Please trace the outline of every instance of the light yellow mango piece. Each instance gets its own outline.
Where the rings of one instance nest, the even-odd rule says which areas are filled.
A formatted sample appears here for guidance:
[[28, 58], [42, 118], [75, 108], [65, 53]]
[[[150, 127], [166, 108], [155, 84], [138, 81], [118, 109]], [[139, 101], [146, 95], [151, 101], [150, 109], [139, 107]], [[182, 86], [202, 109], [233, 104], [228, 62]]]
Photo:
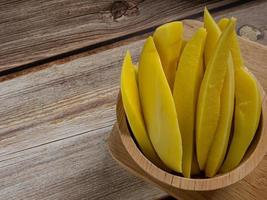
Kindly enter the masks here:
[[206, 28], [207, 32], [207, 36], [205, 50], [205, 64], [206, 68], [208, 66], [208, 62], [213, 54], [214, 51], [218, 40], [221, 33], [220, 29], [217, 25], [213, 18], [210, 14], [207, 8], [205, 6], [204, 13], [204, 27]]
[[159, 159], [151, 143], [146, 130], [142, 114], [137, 83], [137, 79], [136, 75], [137, 69], [133, 64], [131, 58], [130, 52], [128, 50], [124, 59], [122, 68], [121, 77], [121, 92], [124, 109], [129, 123], [134, 136], [141, 150], [147, 158], [153, 162], [153, 163], [157, 164], [159, 163]]
[[153, 146], [160, 158], [167, 167], [177, 172], [182, 172], [182, 143], [181, 136], [178, 124], [174, 101], [172, 95], [171, 91], [164, 73], [159, 56], [152, 37], [149, 37], [146, 41], [143, 48], [140, 59], [138, 71], [138, 75], [139, 93], [146, 126]]
[[[221, 169], [219, 170], [223, 173], [228, 172], [238, 166], [246, 152], [257, 130], [260, 118], [261, 110], [261, 96], [258, 87], [256, 79], [254, 77], [244, 66], [237, 36], [235, 32], [232, 35], [232, 42], [231, 51], [235, 68], [235, 97], [236, 99], [235, 104], [234, 125], [234, 129], [233, 136], [228, 153]], [[222, 30], [224, 29], [229, 19], [222, 19], [219, 24]]]
[[206, 34], [206, 30], [201, 27], [187, 43], [181, 55], [176, 74], [173, 92], [173, 96], [176, 108], [178, 118], [179, 126], [182, 138], [183, 148], [183, 175], [186, 177], [190, 177], [191, 173], [191, 169], [194, 149], [194, 138], [195, 117], [197, 100], [199, 92], [199, 88], [203, 77], [203, 53], [205, 44]]
[[209, 150], [212, 144], [213, 139], [215, 134], [219, 119], [220, 114], [221, 102], [221, 94], [228, 65], [228, 60], [230, 53], [230, 49], [231, 41], [229, 39], [235, 27], [235, 21], [233, 18], [225, 30], [221, 35], [214, 50], [214, 52], [210, 59], [201, 84], [197, 108], [196, 138], [197, 156], [198, 161], [200, 169], [204, 170], [208, 156]]
[[[220, 100], [221, 102], [220, 115], [218, 123], [212, 144], [209, 151], [205, 171], [206, 176], [211, 177], [215, 175], [218, 171], [221, 166], [225, 156], [228, 145], [231, 129], [233, 113], [234, 105], [234, 68], [232, 60], [232, 57], [230, 57], [228, 62], [228, 66], [221, 95]], [[209, 21], [212, 21], [212, 26], [209, 26], [209, 31], [213, 32], [213, 37], [216, 41], [221, 36], [221, 30], [218, 31], [219, 27], [215, 22], [211, 15], [209, 15]], [[207, 45], [206, 48], [210, 48]]]
[[[238, 39], [236, 33], [234, 32], [232, 36], [232, 40], [231, 51], [233, 61], [235, 69], [237, 69], [244, 68], [244, 64], [240, 49]], [[229, 19], [227, 18], [222, 18], [218, 23], [220, 30], [224, 30], [228, 23], [229, 23]]]
[[207, 177], [213, 177], [217, 173], [220, 168], [225, 157], [228, 145], [231, 130], [232, 122], [234, 107], [234, 94], [235, 90], [234, 73], [234, 68], [231, 57], [229, 62], [227, 72], [225, 77], [224, 84], [221, 95], [221, 107], [219, 121], [211, 147], [209, 151], [207, 163], [206, 164], [205, 173]]
[[153, 36], [154, 42], [155, 44], [160, 57], [163, 68], [170, 87], [172, 91], [174, 82], [176, 69], [178, 62], [181, 50], [183, 39], [182, 41], [183, 31], [183, 26], [182, 22], [174, 21], [176, 22], [171, 22], [163, 25], [157, 28], [154, 33]]

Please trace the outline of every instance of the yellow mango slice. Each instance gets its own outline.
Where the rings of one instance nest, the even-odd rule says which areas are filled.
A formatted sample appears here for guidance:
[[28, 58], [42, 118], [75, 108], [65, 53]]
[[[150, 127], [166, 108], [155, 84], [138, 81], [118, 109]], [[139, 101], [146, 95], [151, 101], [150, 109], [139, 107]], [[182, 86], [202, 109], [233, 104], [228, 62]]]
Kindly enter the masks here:
[[[209, 151], [205, 171], [206, 176], [211, 177], [215, 175], [218, 171], [221, 166], [225, 156], [229, 140], [231, 129], [233, 113], [234, 105], [234, 68], [232, 60], [232, 57], [230, 57], [228, 62], [228, 66], [221, 95], [220, 100], [221, 102], [220, 115], [218, 123], [212, 144]], [[213, 38], [217, 41], [221, 34], [218, 26], [215, 22], [211, 15], [209, 15], [209, 21], [212, 21], [211, 26], [209, 26], [209, 31], [213, 33]], [[209, 49], [211, 47], [205, 46]]]
[[218, 40], [221, 33], [220, 28], [219, 28], [214, 20], [210, 14], [207, 8], [205, 6], [204, 13], [204, 27], [206, 28], [207, 32], [207, 36], [205, 50], [205, 64], [206, 68], [208, 66], [208, 62], [213, 54], [215, 48]]
[[[236, 99], [235, 104], [234, 125], [234, 129], [233, 136], [228, 153], [222, 167], [220, 171], [223, 173], [228, 172], [238, 166], [241, 161], [251, 142], [256, 132], [259, 123], [261, 111], [261, 96], [258, 87], [257, 82], [253, 75], [247, 71], [244, 66], [242, 57], [237, 36], [235, 32], [232, 35], [232, 42], [231, 51], [235, 68], [235, 97]], [[229, 19], [222, 19], [219, 24], [222, 30], [224, 29]]]
[[152, 37], [149, 37], [145, 43], [140, 58], [138, 74], [139, 93], [146, 126], [153, 146], [160, 158], [167, 167], [177, 172], [182, 172], [182, 142], [179, 128], [177, 120], [177, 116], [174, 102], [171, 91], [164, 73], [159, 56]]
[[124, 109], [129, 123], [134, 136], [141, 150], [147, 158], [156, 164], [159, 163], [159, 159], [151, 143], [146, 130], [143, 118], [142, 113], [139, 97], [139, 93], [138, 90], [136, 73], [137, 71], [136, 67], [132, 64], [131, 56], [128, 50], [124, 59], [122, 68], [121, 77], [121, 92]]
[[168, 23], [161, 26], [156, 29], [153, 35], [154, 42], [155, 44], [160, 57], [163, 68], [170, 87], [172, 91], [175, 76], [176, 68], [177, 66], [181, 50], [183, 39], [182, 41], [183, 31], [183, 26], [182, 22], [175, 21], [175, 22]]
[[198, 98], [200, 84], [203, 76], [203, 54], [205, 43], [206, 35], [206, 31], [204, 28], [200, 28], [188, 42], [185, 46], [180, 59], [176, 74], [173, 92], [173, 96], [176, 108], [178, 118], [179, 126], [182, 138], [183, 148], [183, 158], [182, 162], [183, 168], [183, 173], [185, 177], [190, 177], [191, 173], [191, 169], [194, 149], [194, 136], [195, 118], [197, 98]]
[[196, 137], [197, 157], [200, 169], [204, 170], [206, 163], [208, 155], [209, 150], [211, 146], [218, 123], [219, 119], [221, 103], [220, 99], [228, 64], [228, 59], [230, 54], [230, 50], [231, 40], [229, 40], [230, 36], [234, 29], [235, 25], [235, 21], [233, 18], [225, 30], [221, 35], [214, 50], [214, 52], [208, 63], [207, 69], [206, 69], [203, 80], [201, 84], [198, 102], [197, 109]]
[[235, 90], [234, 75], [234, 67], [232, 62], [232, 58], [231, 57], [229, 62], [227, 72], [225, 77], [224, 84], [221, 95], [221, 107], [219, 120], [212, 145], [209, 151], [207, 163], [206, 164], [205, 173], [207, 177], [211, 177], [215, 175], [218, 171], [220, 168], [225, 157], [228, 145], [231, 129], [233, 115], [234, 107], [234, 94]]
[[[233, 61], [235, 69], [237, 69], [244, 68], [244, 64], [240, 49], [238, 39], [236, 33], [234, 32], [232, 36], [232, 40], [231, 51]], [[229, 23], [229, 19], [227, 18], [222, 18], [218, 23], [220, 30], [224, 30], [228, 23]]]

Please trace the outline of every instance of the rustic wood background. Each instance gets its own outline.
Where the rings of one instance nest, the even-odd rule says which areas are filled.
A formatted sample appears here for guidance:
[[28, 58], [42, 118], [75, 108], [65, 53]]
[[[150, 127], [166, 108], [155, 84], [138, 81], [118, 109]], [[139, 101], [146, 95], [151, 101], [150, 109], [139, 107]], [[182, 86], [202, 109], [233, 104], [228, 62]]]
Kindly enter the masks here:
[[[58, 1], [46, 0], [31, 0], [15, 1], [1, 0], [0, 5], [0, 146], [0, 199], [24, 199], [71, 199], [157, 199], [165, 197], [165, 193], [133, 176], [119, 166], [113, 161], [108, 152], [106, 142], [109, 133], [115, 121], [115, 103], [119, 87], [119, 78], [122, 58], [126, 50], [130, 49], [136, 62], [142, 40], [158, 25], [170, 21], [189, 17], [201, 20], [203, 6], [207, 5], [216, 18], [224, 16], [235, 16], [238, 20], [238, 29], [246, 25], [254, 28], [255, 32], [266, 33], [267, 17], [267, 1], [183, 1], [173, 0], [119, 1], [115, 3], [111, 0], [100, 1], [92, 0], [62, 0]], [[267, 156], [258, 167], [247, 179], [247, 187], [242, 191], [233, 189], [230, 193], [231, 199], [238, 199], [240, 192], [244, 199], [267, 199]], [[258, 77], [267, 91], [267, 67], [259, 71], [253, 71]], [[189, 194], [188, 199], [192, 198], [205, 199], [212, 199], [216, 192], [204, 193], [197, 193]], [[258, 43], [267, 44], [267, 40], [264, 34], [255, 39]], [[251, 191], [257, 191], [257, 196]], [[220, 199], [224, 199], [223, 193]]]

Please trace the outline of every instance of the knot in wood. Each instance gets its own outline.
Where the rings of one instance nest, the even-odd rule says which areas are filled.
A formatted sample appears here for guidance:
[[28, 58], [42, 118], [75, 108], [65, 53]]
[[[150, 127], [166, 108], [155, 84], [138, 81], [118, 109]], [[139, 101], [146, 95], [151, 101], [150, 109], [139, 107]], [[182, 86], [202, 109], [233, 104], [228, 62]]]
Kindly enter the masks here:
[[111, 13], [113, 17], [114, 21], [115, 20], [121, 17], [125, 14], [129, 7], [129, 4], [125, 1], [117, 1], [113, 2], [113, 3], [111, 7]]
[[256, 41], [260, 39], [263, 39], [264, 37], [264, 30], [260, 28], [254, 27], [256, 26], [246, 24], [246, 25], [241, 26], [238, 30], [238, 35], [241, 35], [239, 36], [244, 37], [252, 41]]

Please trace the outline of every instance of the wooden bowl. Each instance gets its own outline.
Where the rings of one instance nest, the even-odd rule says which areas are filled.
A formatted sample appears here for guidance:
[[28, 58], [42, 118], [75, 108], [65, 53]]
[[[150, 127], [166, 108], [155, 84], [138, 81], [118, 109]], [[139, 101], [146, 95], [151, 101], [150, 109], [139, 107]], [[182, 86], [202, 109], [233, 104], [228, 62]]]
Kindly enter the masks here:
[[261, 86], [259, 85], [262, 97], [262, 111], [259, 126], [256, 134], [247, 152], [238, 167], [227, 173], [223, 174], [219, 174], [211, 178], [186, 178], [166, 172], [156, 166], [146, 158], [138, 148], [131, 135], [122, 103], [121, 95], [119, 92], [116, 109], [117, 121], [114, 126], [109, 138], [109, 150], [114, 159], [125, 168], [126, 168], [134, 174], [150, 182], [155, 184], [162, 189], [173, 196], [178, 197], [179, 189], [198, 191], [204, 191], [213, 190], [225, 187], [234, 183], [242, 179], [250, 173], [259, 163], [263, 158], [267, 149], [267, 118], [266, 95]]

